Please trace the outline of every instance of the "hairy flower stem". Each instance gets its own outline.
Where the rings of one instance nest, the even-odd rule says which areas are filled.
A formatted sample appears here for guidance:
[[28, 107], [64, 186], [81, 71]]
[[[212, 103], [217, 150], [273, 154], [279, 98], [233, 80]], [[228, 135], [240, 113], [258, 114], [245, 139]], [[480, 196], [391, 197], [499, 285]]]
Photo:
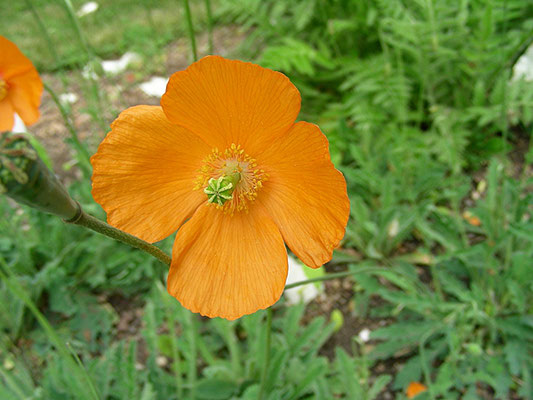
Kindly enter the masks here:
[[149, 254], [158, 259], [163, 263], [170, 266], [171, 261], [171, 257], [167, 254], [157, 247], [147, 242], [136, 237], [111, 226], [108, 224], [86, 213], [80, 208], [79, 213], [72, 219], [65, 222], [85, 227], [106, 236], [124, 243], [141, 250]]
[[84, 212], [78, 202], [71, 198], [68, 192], [54, 173], [45, 166], [29, 142], [24, 136], [4, 132], [0, 137], [0, 193], [5, 194], [18, 202], [61, 218], [66, 222], [82, 226], [139, 249], [155, 257], [165, 264], [170, 265], [171, 257], [157, 247], [134, 236], [113, 227]]
[[266, 318], [266, 333], [265, 354], [261, 376], [260, 386], [258, 398], [259, 400], [263, 400], [266, 388], [266, 382], [268, 374], [269, 366], [270, 362], [271, 344], [272, 319], [272, 309], [271, 307], [266, 310], [267, 314]]

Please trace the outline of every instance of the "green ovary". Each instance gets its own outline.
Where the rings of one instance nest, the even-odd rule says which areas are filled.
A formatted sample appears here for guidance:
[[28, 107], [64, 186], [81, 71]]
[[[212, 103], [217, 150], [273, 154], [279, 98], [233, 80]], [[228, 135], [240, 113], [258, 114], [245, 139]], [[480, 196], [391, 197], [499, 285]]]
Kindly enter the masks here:
[[207, 187], [204, 190], [208, 198], [208, 202], [216, 204], [222, 206], [229, 200], [233, 199], [233, 193], [235, 189], [237, 184], [241, 179], [240, 173], [236, 172], [235, 173], [221, 176], [217, 179], [213, 178], [209, 179]]

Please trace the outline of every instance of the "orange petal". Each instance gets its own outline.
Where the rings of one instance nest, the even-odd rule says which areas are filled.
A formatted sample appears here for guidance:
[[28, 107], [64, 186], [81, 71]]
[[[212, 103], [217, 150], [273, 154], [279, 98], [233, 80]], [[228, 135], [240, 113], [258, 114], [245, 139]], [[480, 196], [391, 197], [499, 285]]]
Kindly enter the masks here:
[[39, 105], [40, 105], [43, 86], [39, 76], [36, 70], [34, 69], [10, 79], [8, 82], [9, 88], [7, 97], [12, 104], [15, 110], [26, 125], [30, 125], [38, 121], [39, 115]]
[[3, 99], [5, 100], [0, 101], [0, 132], [9, 131], [13, 128], [14, 122], [14, 110], [12, 105], [7, 99]]
[[22, 53], [15, 44], [4, 37], [0, 35], [0, 78], [8, 81], [13, 77], [23, 74], [33, 69], [35, 69], [31, 61], [25, 56]]
[[223, 150], [233, 143], [242, 146], [249, 154], [264, 147], [268, 143], [285, 133], [295, 121], [300, 109], [300, 93], [285, 75], [253, 64], [235, 60], [228, 60], [218, 56], [207, 56], [187, 68], [172, 75], [161, 103], [166, 115], [172, 122], [185, 127], [201, 137], [212, 146]]
[[[30, 125], [36, 122], [39, 117], [39, 109], [43, 87], [41, 80], [36, 70], [30, 60], [22, 54], [15, 44], [8, 40], [4, 37], [0, 35], [0, 79], [6, 82], [8, 91], [6, 99], [12, 104], [12, 108], [17, 112], [26, 125]], [[3, 128], [8, 125], [6, 121], [11, 118], [1, 115]], [[7, 129], [11, 129], [13, 122], [11, 126]]]
[[204, 142], [184, 128], [171, 124], [166, 118], [161, 108], [157, 106], [136, 106], [123, 111], [112, 125], [112, 129], [100, 145], [97, 152], [90, 160], [94, 168], [92, 195], [108, 214], [108, 222], [116, 227], [150, 242], [158, 241], [170, 235], [187, 219], [206, 198], [202, 190], [193, 190], [196, 176], [204, 158], [211, 150]]
[[211, 205], [204, 205], [199, 208], [192, 218], [179, 230], [173, 248], [172, 261], [167, 284], [168, 290], [185, 308], [209, 317], [220, 317], [232, 320], [270, 306], [278, 300], [283, 290], [287, 275], [287, 253], [280, 233], [275, 223], [257, 209], [250, 213], [238, 212], [231, 216]]
[[409, 399], [413, 398], [419, 394], [424, 392], [427, 391], [427, 387], [424, 385], [418, 382], [411, 382], [408, 387], [406, 391], [406, 394]]
[[331, 259], [333, 250], [337, 246], [344, 235], [350, 208], [344, 177], [333, 165], [330, 160], [328, 142], [318, 126], [305, 122], [297, 122], [288, 134], [272, 145], [262, 154], [257, 156], [257, 162], [269, 175], [262, 191], [258, 193], [257, 202], [264, 206], [268, 214], [278, 226], [286, 243], [295, 254], [307, 265], [315, 268], [320, 266]]

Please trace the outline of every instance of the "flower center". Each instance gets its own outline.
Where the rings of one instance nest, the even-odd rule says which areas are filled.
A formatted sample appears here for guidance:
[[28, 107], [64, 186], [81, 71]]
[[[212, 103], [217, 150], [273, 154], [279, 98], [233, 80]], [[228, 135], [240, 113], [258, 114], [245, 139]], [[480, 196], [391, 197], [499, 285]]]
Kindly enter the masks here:
[[256, 161], [244, 152], [239, 145], [232, 144], [229, 148], [222, 152], [215, 148], [211, 153], [204, 161], [199, 174], [196, 180], [195, 190], [202, 189], [207, 196], [208, 203], [212, 204], [228, 213], [232, 215], [236, 211], [248, 211], [249, 203], [255, 200], [257, 193], [262, 187], [264, 181], [269, 177], [262, 169], [258, 169]]
[[7, 96], [8, 90], [6, 89], [8, 89], [6, 81], [0, 77], [0, 101], [1, 101]]

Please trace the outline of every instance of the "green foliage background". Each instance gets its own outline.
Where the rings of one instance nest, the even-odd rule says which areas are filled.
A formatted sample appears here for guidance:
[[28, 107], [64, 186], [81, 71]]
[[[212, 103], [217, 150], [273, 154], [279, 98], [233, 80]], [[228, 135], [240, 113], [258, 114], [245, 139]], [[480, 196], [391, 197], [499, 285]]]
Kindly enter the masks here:
[[[197, 30], [204, 31], [209, 26], [235, 25], [246, 31], [246, 39], [234, 56], [286, 73], [303, 95], [301, 119], [318, 123], [329, 138], [332, 159], [347, 179], [352, 213], [343, 245], [332, 261], [336, 268], [352, 271], [353, 299], [343, 318], [385, 322], [371, 333], [371, 343], [362, 343], [353, 329], [351, 345], [337, 348], [329, 355], [325, 351], [343, 322], [329, 316], [309, 317], [303, 305], [288, 307], [282, 301], [275, 306], [271, 360], [266, 382], [268, 399], [380, 399], [386, 391], [401, 400], [409, 383], [418, 380], [429, 387], [419, 398], [448, 399], [533, 398], [533, 194], [531, 133], [533, 126], [533, 82], [512, 78], [512, 67], [533, 41], [533, 3], [520, 0], [284, 0], [221, 0], [211, 3], [214, 18], [208, 19], [204, 2], [191, 2]], [[0, 203], [0, 399], [257, 399], [266, 335], [263, 311], [234, 322], [201, 319], [180, 307], [164, 290], [165, 269], [146, 255], [1, 198]], [[148, 64], [139, 72], [147, 74], [155, 68], [149, 61], [164, 51], [164, 45], [186, 32], [180, 1], [100, 1], [99, 11], [76, 22], [68, 18], [68, 1], [30, 0], [2, 3], [0, 33], [15, 41], [41, 70], [61, 75], [67, 86], [85, 64], [129, 50], [140, 51]], [[104, 100], [96, 81], [85, 85], [94, 130], [105, 130], [111, 119], [98, 112]], [[102, 211], [91, 201], [88, 172], [68, 188], [91, 214], [104, 218]], [[82, 150], [77, 146], [70, 138], [80, 169], [88, 167]], [[63, 39], [74, 36], [77, 22], [82, 31], [80, 41]], [[396, 367], [380, 373], [377, 366], [389, 363]], [[119, 325], [126, 312], [138, 316]], [[172, 238], [160, 244], [170, 251]], [[74, 10], [84, 2], [74, 0]]]

